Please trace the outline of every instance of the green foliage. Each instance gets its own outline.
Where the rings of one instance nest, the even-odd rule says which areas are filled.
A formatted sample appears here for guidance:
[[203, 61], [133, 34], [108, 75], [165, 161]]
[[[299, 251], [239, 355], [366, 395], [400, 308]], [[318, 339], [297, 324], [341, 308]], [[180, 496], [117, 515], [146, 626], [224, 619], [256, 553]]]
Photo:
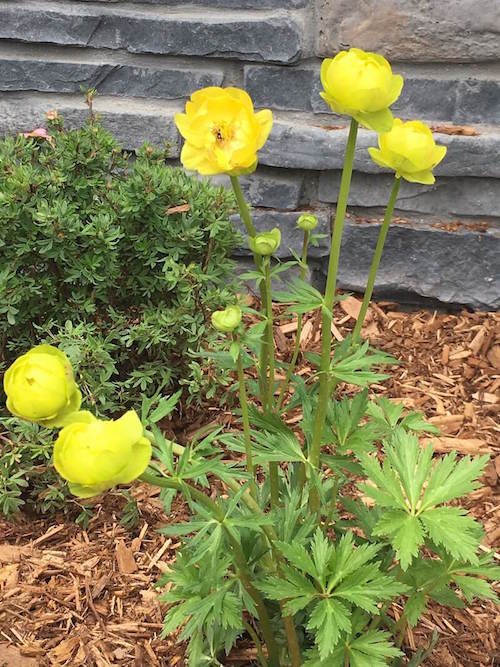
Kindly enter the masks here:
[[151, 397], [182, 383], [191, 399], [199, 400], [201, 392], [214, 393], [216, 372], [204, 378], [194, 356], [214, 335], [208, 323], [210, 312], [231, 302], [233, 291], [231, 254], [238, 240], [227, 213], [234, 201], [228, 193], [170, 167], [164, 162], [169, 152], [142, 146], [135, 159], [123, 153], [113, 136], [91, 118], [84, 128], [66, 131], [59, 119], [48, 124], [51, 141], [12, 136], [0, 141], [0, 251], [2, 255], [0, 274], [0, 364], [3, 368], [36, 343], [44, 341], [57, 345], [70, 356], [86, 400], [98, 413], [111, 412], [138, 404], [143, 393]]

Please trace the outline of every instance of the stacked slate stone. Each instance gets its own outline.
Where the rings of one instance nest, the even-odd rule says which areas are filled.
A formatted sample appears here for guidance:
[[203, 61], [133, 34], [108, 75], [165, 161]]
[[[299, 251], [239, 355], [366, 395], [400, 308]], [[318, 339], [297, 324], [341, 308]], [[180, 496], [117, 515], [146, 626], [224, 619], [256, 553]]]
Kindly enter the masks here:
[[[80, 86], [98, 88], [95, 108], [126, 148], [133, 149], [146, 140], [156, 144], [171, 142], [173, 163], [178, 157], [181, 143], [172, 118], [195, 89], [210, 85], [235, 85], [247, 88], [257, 107], [271, 107], [276, 118], [271, 137], [261, 152], [258, 174], [242, 182], [255, 210], [256, 227], [281, 227], [283, 258], [291, 256], [287, 248], [301, 246], [295, 224], [300, 210], [315, 210], [324, 233], [328, 231], [336, 199], [347, 131], [347, 119], [331, 114], [320, 97], [319, 67], [321, 59], [351, 46], [381, 52], [391, 60], [394, 72], [403, 74], [406, 87], [393, 109], [397, 117], [422, 119], [438, 129], [437, 141], [448, 146], [447, 156], [436, 170], [436, 184], [430, 187], [404, 183], [397, 204], [396, 223], [391, 227], [377, 280], [377, 293], [408, 298], [426, 297], [479, 308], [500, 306], [500, 3], [483, 0], [428, 1], [412, 0], [199, 0], [138, 0], [134, 3], [116, 1], [28, 0], [0, 2], [0, 135], [41, 127], [48, 109], [58, 109], [70, 127], [80, 125], [87, 114]], [[360, 130], [340, 274], [341, 286], [356, 290], [364, 285], [382, 214], [389, 193], [391, 176], [380, 171], [369, 158], [366, 148], [376, 143], [376, 134]], [[329, 244], [324, 240], [313, 251], [316, 278], [322, 275]]]

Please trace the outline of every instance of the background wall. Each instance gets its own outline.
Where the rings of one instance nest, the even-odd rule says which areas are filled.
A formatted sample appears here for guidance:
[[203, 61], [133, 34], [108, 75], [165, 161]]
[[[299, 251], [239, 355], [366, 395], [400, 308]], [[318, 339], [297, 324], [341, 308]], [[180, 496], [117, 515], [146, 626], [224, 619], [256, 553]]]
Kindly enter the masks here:
[[[172, 119], [192, 91], [206, 85], [234, 85], [246, 87], [258, 107], [272, 107], [276, 121], [270, 138], [260, 154], [260, 170], [244, 186], [255, 208], [256, 227], [280, 226], [283, 234], [282, 256], [288, 256], [287, 247], [301, 245], [295, 226], [299, 210], [315, 209], [326, 232], [335, 206], [348, 121], [329, 112], [320, 97], [319, 66], [322, 58], [350, 46], [379, 51], [391, 59], [394, 71], [405, 75], [405, 88], [394, 108], [396, 116], [422, 118], [436, 128], [436, 141], [448, 146], [448, 154], [436, 171], [436, 186], [402, 185], [396, 220], [390, 231], [377, 284], [379, 292], [412, 299], [421, 296], [479, 307], [500, 307], [500, 3], [495, 0], [192, 0], [145, 0], [133, 3], [115, 2], [11, 0], [0, 4], [0, 134], [22, 131], [43, 125], [46, 111], [56, 108], [72, 126], [81, 123], [86, 113], [80, 86], [97, 87], [99, 95], [94, 107], [128, 150], [146, 141], [172, 143], [172, 159], [178, 158], [181, 143]], [[375, 133], [360, 131], [340, 277], [343, 286], [357, 290], [363, 286], [392, 179], [372, 163], [365, 148], [376, 143]], [[323, 273], [328, 246], [324, 243], [314, 250], [317, 277]]]

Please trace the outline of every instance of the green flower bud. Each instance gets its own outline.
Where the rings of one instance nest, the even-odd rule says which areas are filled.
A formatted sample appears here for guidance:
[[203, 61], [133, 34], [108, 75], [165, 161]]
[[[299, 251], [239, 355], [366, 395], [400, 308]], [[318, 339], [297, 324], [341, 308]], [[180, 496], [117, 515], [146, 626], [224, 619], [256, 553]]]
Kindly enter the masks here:
[[281, 239], [281, 234], [279, 228], [274, 228], [272, 231], [259, 233], [254, 237], [249, 237], [249, 248], [255, 253], [262, 256], [268, 256], [273, 254], [279, 247]]
[[310, 213], [300, 215], [297, 222], [298, 227], [305, 231], [312, 231], [317, 227], [318, 223], [318, 218], [314, 215]]
[[211, 318], [214, 328], [222, 332], [233, 332], [240, 324], [242, 317], [242, 313], [240, 307], [236, 305], [226, 307], [226, 309], [213, 312]]

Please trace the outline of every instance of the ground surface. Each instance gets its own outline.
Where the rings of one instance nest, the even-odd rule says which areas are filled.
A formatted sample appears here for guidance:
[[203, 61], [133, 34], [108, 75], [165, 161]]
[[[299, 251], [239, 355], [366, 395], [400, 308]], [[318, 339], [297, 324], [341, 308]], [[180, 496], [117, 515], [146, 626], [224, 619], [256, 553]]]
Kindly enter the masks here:
[[[159, 639], [163, 610], [151, 585], [174, 558], [179, 544], [158, 534], [154, 529], [166, 522], [160, 501], [140, 484], [133, 489], [141, 514], [138, 527], [129, 533], [118, 523], [124, 497], [112, 493], [99, 500], [87, 530], [57, 519], [50, 521], [19, 516], [14, 522], [0, 521], [0, 667], [95, 666], [183, 666], [182, 650], [175, 646], [174, 638]], [[373, 390], [403, 401], [407, 407], [419, 409], [442, 429], [443, 436], [433, 439], [438, 452], [454, 449], [465, 454], [491, 453], [491, 461], [483, 479], [484, 487], [469, 495], [464, 504], [484, 523], [487, 534], [483, 549], [493, 549], [500, 564], [500, 427], [498, 417], [500, 386], [500, 314], [474, 313], [445, 314], [423, 310], [403, 312], [392, 304], [381, 303], [371, 306], [364, 333], [374, 345], [402, 359], [389, 381]], [[492, 603], [478, 603], [466, 610], [448, 610], [435, 605], [416, 629], [405, 637], [409, 654], [415, 647], [427, 645], [434, 629], [440, 632], [440, 640], [425, 667], [482, 667], [500, 665], [500, 611]], [[336, 308], [334, 334], [339, 340], [350, 327], [360, 303], [352, 297]], [[286, 323], [275, 331], [276, 346], [285, 358], [293, 345], [294, 323]], [[319, 335], [317, 318], [307, 318], [302, 334], [302, 345], [309, 349], [317, 346]], [[250, 645], [243, 643], [226, 664], [245, 666], [253, 656]], [[231, 414], [213, 409], [199, 421], [231, 422]], [[176, 504], [168, 521], [173, 523], [185, 514], [183, 504]], [[307, 374], [310, 369], [302, 362], [299, 372]]]

